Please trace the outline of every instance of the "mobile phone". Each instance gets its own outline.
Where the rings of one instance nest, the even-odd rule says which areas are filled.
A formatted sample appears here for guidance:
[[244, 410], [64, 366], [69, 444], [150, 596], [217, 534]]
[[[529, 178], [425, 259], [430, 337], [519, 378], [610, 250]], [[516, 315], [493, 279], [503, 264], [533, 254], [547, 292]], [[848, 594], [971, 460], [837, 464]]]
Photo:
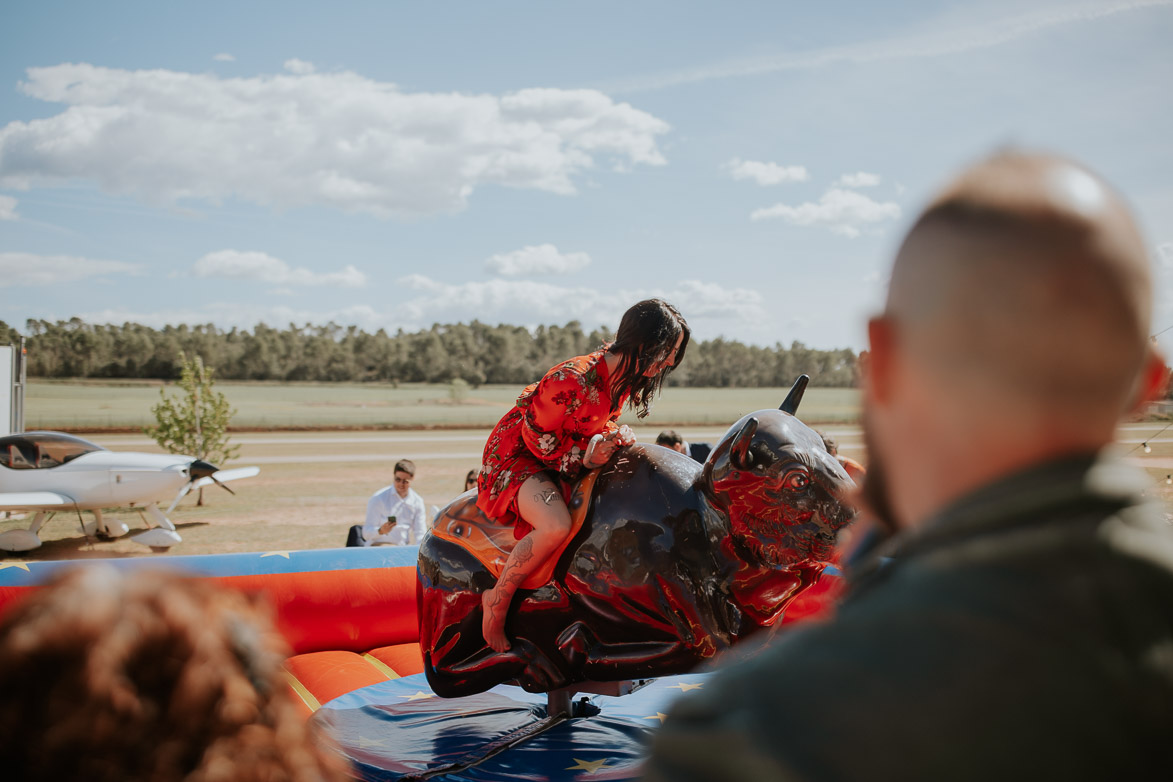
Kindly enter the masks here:
[[397, 517], [393, 515], [387, 517], [387, 523], [392, 527], [396, 526], [397, 521]]

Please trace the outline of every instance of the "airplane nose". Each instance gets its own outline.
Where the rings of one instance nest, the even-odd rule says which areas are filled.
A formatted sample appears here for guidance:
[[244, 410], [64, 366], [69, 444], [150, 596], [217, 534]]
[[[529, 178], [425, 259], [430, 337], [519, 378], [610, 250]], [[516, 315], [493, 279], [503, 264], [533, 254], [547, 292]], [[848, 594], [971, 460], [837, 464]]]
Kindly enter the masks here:
[[219, 470], [219, 468], [205, 461], [196, 459], [192, 461], [188, 468], [188, 473], [191, 480], [196, 480], [201, 478], [208, 477]]

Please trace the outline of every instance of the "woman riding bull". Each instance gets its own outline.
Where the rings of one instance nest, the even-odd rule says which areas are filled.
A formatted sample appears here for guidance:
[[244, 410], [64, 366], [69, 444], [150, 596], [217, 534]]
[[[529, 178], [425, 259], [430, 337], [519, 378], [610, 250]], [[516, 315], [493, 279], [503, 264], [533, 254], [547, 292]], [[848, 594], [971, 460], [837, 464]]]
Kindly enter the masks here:
[[496, 585], [482, 596], [484, 639], [498, 653], [510, 648], [504, 627], [509, 605], [519, 585], [561, 545], [570, 533], [571, 519], [566, 500], [575, 481], [586, 471], [607, 464], [617, 448], [634, 443], [632, 431], [616, 424], [625, 404], [643, 418], [668, 373], [683, 360], [691, 332], [685, 320], [673, 306], [657, 298], [639, 302], [625, 312], [614, 341], [587, 355], [573, 358], [554, 367], [540, 381], [525, 388], [514, 406], [499, 422], [486, 443], [478, 486], [477, 506], [493, 521], [513, 527], [518, 542], [505, 563]]

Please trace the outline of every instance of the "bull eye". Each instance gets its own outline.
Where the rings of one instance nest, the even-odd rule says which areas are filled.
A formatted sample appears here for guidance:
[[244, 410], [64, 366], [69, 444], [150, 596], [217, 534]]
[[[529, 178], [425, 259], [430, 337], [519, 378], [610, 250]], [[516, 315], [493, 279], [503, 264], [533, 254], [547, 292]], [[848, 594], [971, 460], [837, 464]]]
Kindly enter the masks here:
[[804, 489], [809, 485], [810, 481], [809, 475], [803, 471], [796, 470], [787, 475], [784, 481], [784, 487], [791, 490], [800, 491]]

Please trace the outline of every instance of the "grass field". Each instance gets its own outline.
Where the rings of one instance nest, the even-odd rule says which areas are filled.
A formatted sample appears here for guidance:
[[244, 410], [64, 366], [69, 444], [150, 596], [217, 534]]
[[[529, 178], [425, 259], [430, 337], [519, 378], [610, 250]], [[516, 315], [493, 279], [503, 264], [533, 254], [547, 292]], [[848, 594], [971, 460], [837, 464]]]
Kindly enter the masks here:
[[[405, 384], [395, 387], [386, 384], [226, 383], [216, 384], [237, 411], [232, 423], [234, 428], [256, 430], [350, 428], [389, 429], [491, 427], [512, 404], [520, 390], [517, 386], [489, 385], [469, 390], [460, 402], [453, 400], [449, 385]], [[159, 400], [160, 383], [147, 381], [110, 383], [51, 381], [33, 378], [27, 386], [25, 428], [75, 431], [136, 430], [154, 422], [150, 409]], [[788, 389], [742, 389], [668, 388], [657, 402], [650, 417], [641, 423], [655, 427], [686, 425], [727, 425], [749, 411], [780, 405]], [[820, 423], [858, 421], [859, 395], [857, 389], [808, 389], [800, 412], [805, 420]], [[624, 420], [635, 425], [635, 417], [629, 413]]]
[[[343, 546], [349, 525], [362, 522], [368, 496], [390, 482], [390, 468], [397, 458], [410, 457], [418, 464], [415, 487], [429, 507], [444, 505], [460, 491], [465, 473], [478, 465], [488, 428], [434, 431], [390, 432], [363, 431], [242, 433], [232, 438], [243, 447], [237, 465], [259, 465], [261, 475], [233, 483], [237, 497], [215, 488], [206, 491], [207, 506], [196, 508], [194, 497], [187, 498], [171, 515], [185, 541], [171, 550], [176, 554], [303, 550]], [[4, 556], [29, 560], [101, 557], [150, 556], [150, 552], [126, 538], [105, 542], [87, 539], [77, 531], [77, 517], [64, 512], [41, 529], [42, 547], [26, 554]], [[1166, 475], [1173, 475], [1173, 429], [1156, 436], [1166, 423], [1129, 424], [1120, 430], [1121, 451], [1148, 471], [1158, 483], [1154, 491], [1169, 505], [1173, 502], [1173, 487], [1165, 484]], [[153, 442], [141, 435], [92, 434], [88, 437], [114, 450], [158, 451]], [[839, 440], [843, 454], [864, 460], [860, 431], [853, 425], [832, 425], [825, 429]], [[680, 427], [681, 434], [693, 442], [717, 442], [727, 427]], [[130, 526], [133, 534], [145, 527], [137, 513], [123, 511], [114, 515]], [[642, 425], [635, 430], [643, 442], [653, 441], [659, 427]], [[0, 531], [28, 526], [28, 519], [0, 520]], [[1153, 453], [1145, 454], [1140, 443], [1149, 441]]]

